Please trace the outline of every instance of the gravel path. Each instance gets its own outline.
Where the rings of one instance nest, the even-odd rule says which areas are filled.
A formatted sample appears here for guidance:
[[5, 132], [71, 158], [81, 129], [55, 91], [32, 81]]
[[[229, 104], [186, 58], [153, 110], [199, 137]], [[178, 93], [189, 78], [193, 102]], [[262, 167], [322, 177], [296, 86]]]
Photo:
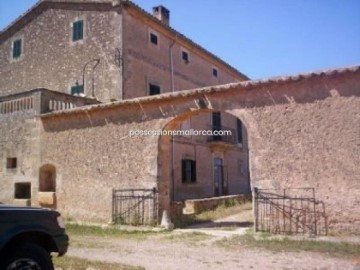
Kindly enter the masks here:
[[348, 259], [338, 258], [333, 258], [325, 254], [321, 254], [308, 252], [274, 252], [261, 249], [247, 248], [239, 246], [235, 249], [227, 249], [215, 244], [214, 240], [221, 239], [225, 235], [215, 235], [209, 236], [189, 234], [182, 231], [176, 231], [171, 234], [162, 234], [150, 236], [144, 240], [90, 236], [72, 236], [72, 246], [69, 250], [68, 255], [80, 257], [92, 260], [123, 263], [136, 266], [143, 266], [147, 270], [186, 270], [190, 269], [201, 270], [224, 269], [228, 270], [247, 269], [297, 269], [308, 269], [360, 270], [360, 258]]

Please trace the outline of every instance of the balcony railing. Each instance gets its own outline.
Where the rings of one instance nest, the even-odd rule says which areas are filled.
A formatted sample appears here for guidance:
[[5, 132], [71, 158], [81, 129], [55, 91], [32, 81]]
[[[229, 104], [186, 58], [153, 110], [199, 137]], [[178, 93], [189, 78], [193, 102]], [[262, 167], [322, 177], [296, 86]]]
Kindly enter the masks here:
[[222, 126], [221, 129], [216, 128], [215, 130], [211, 125], [208, 129], [213, 131], [218, 131], [222, 133], [221, 135], [208, 135], [207, 138], [207, 142], [211, 143], [215, 143], [220, 142], [218, 143], [232, 144], [236, 144], [236, 130], [231, 128], [225, 127]]

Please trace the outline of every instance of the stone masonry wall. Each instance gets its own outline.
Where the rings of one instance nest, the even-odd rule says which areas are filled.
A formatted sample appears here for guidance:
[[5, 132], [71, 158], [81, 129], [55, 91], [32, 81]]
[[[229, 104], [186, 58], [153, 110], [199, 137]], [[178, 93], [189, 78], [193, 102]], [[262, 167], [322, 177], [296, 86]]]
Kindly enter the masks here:
[[[122, 98], [121, 79], [121, 71], [114, 61], [116, 50], [121, 50], [121, 14], [114, 11], [87, 11], [64, 8], [58, 9], [47, 9], [10, 38], [0, 44], [0, 97], [37, 88], [45, 88], [66, 93], [70, 93], [71, 86], [75, 86], [76, 80], [81, 86], [84, 66], [88, 61], [97, 58], [101, 60], [94, 73], [95, 95], [99, 100], [106, 101], [113, 99], [118, 99]], [[84, 39], [76, 42], [72, 42], [72, 23], [80, 19], [84, 20]], [[85, 94], [90, 97], [92, 93], [92, 68], [95, 63], [90, 63], [85, 70]], [[12, 41], [22, 37], [22, 56], [18, 59], [12, 59]]]
[[[124, 94], [124, 99], [139, 97], [149, 95], [148, 83], [152, 83], [161, 86], [161, 93], [172, 92], [170, 50], [172, 55], [173, 69], [174, 91], [189, 89], [211, 85], [221, 84], [238, 81], [240, 76], [237, 77], [231, 74], [219, 65], [211, 64], [203, 55], [199, 55], [193, 47], [179, 39], [170, 37], [168, 33], [155, 24], [151, 24], [148, 20], [138, 18], [130, 14], [125, 10], [123, 11], [124, 29], [123, 35], [124, 43], [124, 87], [126, 91]], [[154, 45], [149, 40], [150, 33], [156, 34], [158, 38], [158, 44]], [[189, 62], [185, 63], [182, 58], [181, 54], [184, 49], [189, 54]], [[218, 76], [214, 77], [212, 73], [213, 68], [218, 69]]]
[[[4, 115], [0, 114], [0, 197], [0, 202], [10, 204], [14, 203], [15, 189], [15, 183], [31, 183], [31, 199], [35, 198], [37, 194], [37, 190], [38, 166], [37, 166], [39, 159], [39, 123], [36, 118], [32, 117], [29, 112], [17, 112]], [[7, 158], [16, 158], [16, 162], [17, 164], [15, 168], [7, 168]]]
[[181, 122], [202, 111], [217, 110], [232, 114], [241, 119], [247, 128], [249, 144], [251, 187], [266, 188], [315, 187], [317, 200], [324, 202], [330, 230], [344, 230], [348, 232], [359, 232], [359, 175], [359, 119], [360, 97], [359, 84], [360, 70], [355, 71], [309, 76], [258, 84], [254, 82], [220, 87], [218, 91], [207, 89], [201, 91], [183, 92], [176, 97], [167, 96], [136, 100], [111, 105], [98, 105], [92, 110], [83, 109], [78, 112], [61, 114], [43, 118], [42, 147], [41, 154], [43, 163], [53, 164], [57, 168], [59, 189], [59, 209], [75, 219], [108, 220], [110, 216], [111, 204], [111, 189], [121, 187], [158, 187], [160, 191], [160, 209], [169, 209], [171, 184], [169, 149], [170, 140], [167, 136], [130, 138], [128, 134], [130, 129], [170, 129], [175, 127]]

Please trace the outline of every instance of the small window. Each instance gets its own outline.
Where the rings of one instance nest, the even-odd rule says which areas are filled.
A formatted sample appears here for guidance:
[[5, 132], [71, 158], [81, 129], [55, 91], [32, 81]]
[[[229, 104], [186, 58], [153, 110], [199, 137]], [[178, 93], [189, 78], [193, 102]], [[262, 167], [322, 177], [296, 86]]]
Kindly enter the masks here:
[[237, 143], [241, 144], [243, 143], [242, 128], [242, 123], [238, 118], [237, 121]]
[[79, 95], [84, 93], [84, 89], [83, 85], [80, 85], [76, 84], [76, 85], [71, 87], [71, 95]]
[[150, 33], [150, 42], [155, 45], [158, 45], [158, 36], [155, 34], [154, 33]]
[[17, 199], [30, 199], [31, 197], [31, 183], [27, 182], [23, 182], [25, 183], [15, 183], [15, 191], [14, 198]]
[[189, 55], [186, 51], [182, 51], [182, 58], [183, 60], [186, 64], [189, 63]]
[[13, 50], [12, 55], [14, 59], [20, 57], [22, 52], [22, 40], [20, 39], [16, 39], [18, 40], [13, 41]]
[[213, 77], [218, 77], [218, 70], [215, 68], [213, 68], [212, 71]]
[[219, 112], [213, 112], [212, 115], [212, 124], [213, 130], [220, 130], [222, 129], [221, 118], [221, 113]]
[[182, 162], [182, 182], [185, 183], [192, 183], [196, 182], [196, 161], [188, 159], [183, 159]]
[[7, 158], [7, 162], [6, 165], [7, 169], [13, 169], [17, 168], [17, 158]]
[[149, 86], [149, 95], [156, 95], [160, 94], [160, 86], [150, 83]]
[[82, 40], [83, 38], [83, 28], [84, 24], [83, 20], [80, 20], [73, 23], [73, 41], [75, 41]]

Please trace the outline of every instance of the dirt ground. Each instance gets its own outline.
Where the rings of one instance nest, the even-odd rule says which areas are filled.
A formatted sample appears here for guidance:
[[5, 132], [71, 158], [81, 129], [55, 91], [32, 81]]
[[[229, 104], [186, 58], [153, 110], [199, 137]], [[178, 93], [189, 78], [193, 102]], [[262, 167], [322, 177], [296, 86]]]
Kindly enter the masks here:
[[194, 228], [190, 230], [176, 230], [171, 233], [161, 233], [149, 236], [143, 239], [135, 239], [118, 238], [95, 236], [73, 236], [71, 242], [71, 246], [68, 252], [68, 256], [74, 256], [92, 260], [96, 260], [108, 262], [121, 263], [136, 266], [142, 266], [148, 270], [186, 270], [191, 269], [200, 270], [225, 269], [229, 270], [244, 269], [303, 269], [310, 270], [308, 269], [360, 270], [360, 259], [347, 259], [339, 257], [334, 257], [324, 254], [309, 252], [277, 252], [256, 248], [248, 248], [240, 246], [230, 249], [219, 245], [217, 241], [226, 237], [230, 237], [234, 234], [239, 234], [244, 233], [245, 228], [233, 229], [222, 229], [215, 228], [200, 229]]

